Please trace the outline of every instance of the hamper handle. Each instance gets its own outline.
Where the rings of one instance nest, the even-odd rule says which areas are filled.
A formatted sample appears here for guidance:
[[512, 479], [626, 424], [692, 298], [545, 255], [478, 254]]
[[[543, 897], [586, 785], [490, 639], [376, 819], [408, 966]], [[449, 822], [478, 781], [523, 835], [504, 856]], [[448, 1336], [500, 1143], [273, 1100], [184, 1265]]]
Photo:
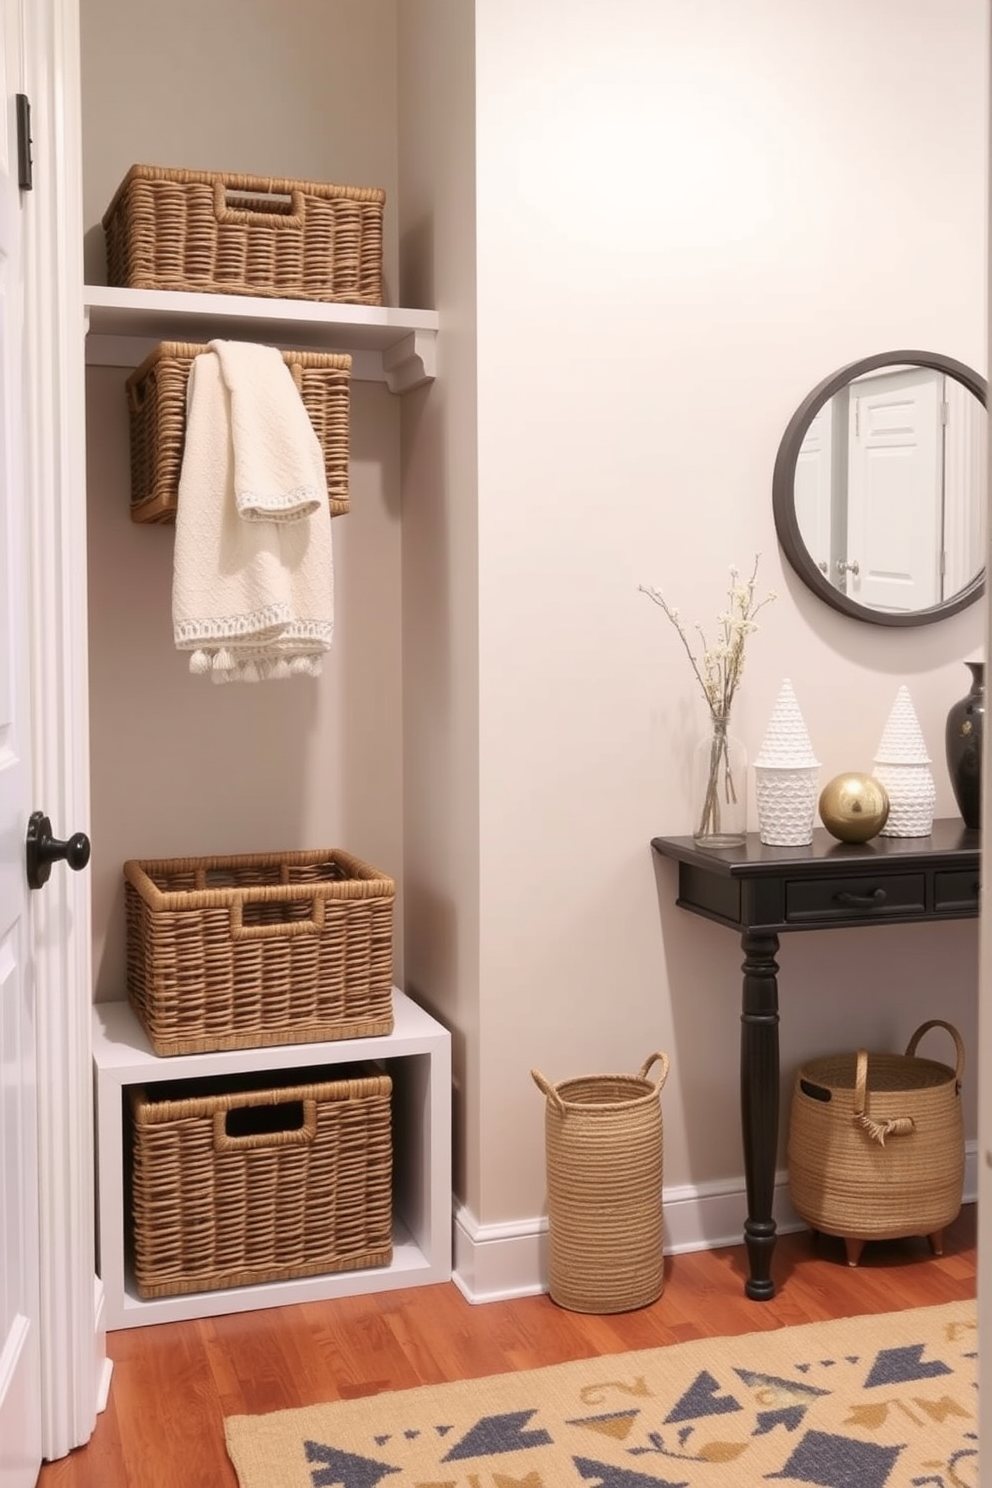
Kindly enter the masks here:
[[228, 1117], [232, 1110], [258, 1106], [258, 1102], [250, 1100], [231, 1101], [222, 1109], [215, 1111], [213, 1121], [214, 1150], [218, 1153], [310, 1144], [315, 1140], [317, 1128], [317, 1104], [314, 1098], [305, 1098], [301, 1101], [298, 1097], [281, 1103], [272, 1101], [264, 1103], [270, 1108], [276, 1108], [281, 1104], [302, 1106], [302, 1124], [290, 1128], [233, 1135], [227, 1129]]
[[638, 1077], [643, 1079], [647, 1077], [647, 1073], [656, 1062], [661, 1062], [661, 1073], [655, 1084], [655, 1092], [660, 1092], [666, 1082], [671, 1064], [667, 1055], [659, 1051], [650, 1055], [638, 1072]]
[[[661, 1092], [669, 1073], [670, 1063], [668, 1056], [660, 1051], [651, 1054], [638, 1071], [638, 1078], [646, 1079], [648, 1072], [655, 1063], [660, 1061], [662, 1067], [660, 1076], [655, 1083], [655, 1093]], [[567, 1106], [558, 1091], [541, 1072], [532, 1068], [530, 1072], [535, 1083], [544, 1095], [563, 1113]]]
[[931, 1019], [920, 1025], [911, 1036], [906, 1052], [910, 1056], [914, 1055], [919, 1042], [925, 1033], [935, 1027], [943, 1028], [950, 1034], [955, 1044], [956, 1055], [955, 1076], [959, 1092], [965, 1065], [965, 1050], [963, 1040], [959, 1032], [953, 1024], [941, 1019]]
[[237, 899], [230, 907], [230, 932], [232, 941], [286, 938], [302, 935], [318, 933], [323, 930], [325, 918], [325, 899], [314, 895], [311, 919], [244, 925], [243, 902]]
[[884, 1147], [886, 1137], [890, 1135], [903, 1135], [911, 1133], [915, 1128], [915, 1123], [912, 1117], [895, 1117], [882, 1122], [875, 1121], [866, 1113], [867, 1095], [868, 1055], [867, 1050], [859, 1049], [857, 1055], [854, 1101], [854, 1119], [856, 1124], [864, 1128], [870, 1138]]
[[541, 1091], [561, 1112], [565, 1112], [565, 1103], [556, 1088], [537, 1070], [532, 1068], [530, 1072], [535, 1083]]

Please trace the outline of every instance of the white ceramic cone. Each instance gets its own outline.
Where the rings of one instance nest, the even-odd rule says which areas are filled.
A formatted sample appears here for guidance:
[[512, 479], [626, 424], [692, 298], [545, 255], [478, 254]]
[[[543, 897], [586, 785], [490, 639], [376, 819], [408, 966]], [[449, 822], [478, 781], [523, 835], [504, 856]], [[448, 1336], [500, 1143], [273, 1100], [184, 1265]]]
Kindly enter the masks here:
[[785, 679], [778, 695], [761, 748], [754, 762], [756, 767], [788, 769], [803, 769], [818, 768], [819, 762], [814, 755], [810, 739], [790, 680]]
[[931, 763], [924, 737], [907, 687], [903, 684], [899, 688], [874, 757], [874, 764], [886, 764], [915, 765]]
[[874, 775], [885, 787], [890, 803], [889, 815], [879, 835], [885, 837], [927, 837], [932, 830], [936, 788], [925, 740], [907, 686], [899, 688], [874, 757]]
[[806, 845], [811, 843], [815, 818], [819, 766], [790, 680], [784, 679], [760, 751], [754, 763], [760, 839], [765, 845]]

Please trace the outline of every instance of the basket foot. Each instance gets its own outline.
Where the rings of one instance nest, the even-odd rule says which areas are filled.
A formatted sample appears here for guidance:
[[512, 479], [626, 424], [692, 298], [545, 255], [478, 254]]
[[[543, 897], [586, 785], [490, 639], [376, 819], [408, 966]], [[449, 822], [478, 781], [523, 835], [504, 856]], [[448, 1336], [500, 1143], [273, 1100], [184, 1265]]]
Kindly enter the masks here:
[[943, 1255], [943, 1230], [941, 1229], [931, 1233], [927, 1237], [932, 1255], [939, 1257]]
[[864, 1239], [845, 1238], [844, 1242], [846, 1253], [848, 1266], [855, 1267], [858, 1265], [865, 1243]]

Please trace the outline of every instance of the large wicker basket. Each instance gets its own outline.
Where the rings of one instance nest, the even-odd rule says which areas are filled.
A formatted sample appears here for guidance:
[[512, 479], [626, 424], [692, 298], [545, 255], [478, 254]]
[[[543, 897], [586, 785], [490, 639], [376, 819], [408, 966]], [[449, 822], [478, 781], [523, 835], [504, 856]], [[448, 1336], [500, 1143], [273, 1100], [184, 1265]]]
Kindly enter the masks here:
[[236, 1076], [207, 1083], [201, 1079], [130, 1088], [130, 1157], [128, 1177], [132, 1262], [139, 1295], [152, 1298], [388, 1264], [392, 1255], [391, 1079], [363, 1065], [338, 1070], [321, 1068]]
[[394, 881], [348, 853], [334, 848], [320, 851], [125, 862], [124, 867], [127, 940], [127, 996], [156, 1053], [164, 1055], [382, 1035], [393, 1031], [392, 950]]
[[[645, 1306], [656, 1300], [663, 1290], [663, 1221], [662, 1217], [663, 1131], [660, 1094], [670, 1068], [667, 1056], [655, 1052], [636, 1075], [604, 1074], [573, 1078], [552, 1086], [536, 1069], [530, 1074], [546, 1098], [545, 1127], [548, 1194], [550, 1296], [561, 1307], [583, 1313], [615, 1313]], [[648, 1072], [657, 1061], [662, 1065], [659, 1079], [648, 1080]]]
[[[131, 517], [136, 522], [174, 522], [186, 432], [187, 386], [193, 359], [210, 348], [203, 344], [169, 342], [160, 344], [129, 376], [126, 383], [130, 419]], [[349, 507], [350, 374], [352, 362], [350, 355], [291, 351], [282, 354], [300, 394], [323, 451], [331, 516], [347, 514]]]
[[218, 293], [376, 305], [382, 304], [383, 217], [385, 193], [379, 189], [205, 171], [133, 165], [118, 188], [102, 220], [106, 238], [108, 285], [120, 287]]
[[[963, 1199], [964, 1143], [960, 1093], [965, 1051], [959, 1032], [939, 1018], [922, 1024], [911, 1037], [904, 1056], [860, 1051], [812, 1059], [799, 1069], [794, 1086], [788, 1147], [789, 1187], [793, 1208], [814, 1230], [845, 1238], [849, 1263], [856, 1266], [865, 1241], [927, 1235], [934, 1253], [941, 1253], [943, 1229], [957, 1217]], [[955, 1067], [915, 1055], [923, 1034], [938, 1027], [946, 1030], [955, 1042]]]

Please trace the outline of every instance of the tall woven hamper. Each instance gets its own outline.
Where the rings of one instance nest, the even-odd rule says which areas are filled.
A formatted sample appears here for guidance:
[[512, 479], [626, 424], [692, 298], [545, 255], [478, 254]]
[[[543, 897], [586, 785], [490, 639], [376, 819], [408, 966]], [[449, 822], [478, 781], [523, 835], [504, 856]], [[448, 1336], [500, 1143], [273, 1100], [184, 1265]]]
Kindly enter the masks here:
[[[663, 1290], [663, 1128], [660, 1094], [670, 1069], [667, 1055], [654, 1052], [636, 1075], [602, 1074], [574, 1078], [552, 1085], [538, 1070], [531, 1070], [532, 1078], [546, 1097], [545, 1123], [550, 1253], [550, 1295], [558, 1305], [575, 1312], [612, 1314], [645, 1306], [656, 1300]], [[657, 1061], [661, 1075], [652, 1081], [647, 1074]]]
[[[959, 1032], [951, 1024], [936, 1018], [919, 1026], [910, 1038], [905, 1055], [869, 1053], [865, 1050], [813, 1059], [799, 1069], [794, 1086], [788, 1147], [789, 1187], [792, 1206], [813, 1230], [844, 1238], [849, 1265], [857, 1266], [865, 1241], [926, 1235], [935, 1254], [942, 1253], [943, 1229], [957, 1217], [962, 1203], [965, 1152], [960, 1095], [965, 1050]], [[955, 1042], [955, 1067], [915, 1055], [922, 1036], [933, 1028], [944, 1028]]]

